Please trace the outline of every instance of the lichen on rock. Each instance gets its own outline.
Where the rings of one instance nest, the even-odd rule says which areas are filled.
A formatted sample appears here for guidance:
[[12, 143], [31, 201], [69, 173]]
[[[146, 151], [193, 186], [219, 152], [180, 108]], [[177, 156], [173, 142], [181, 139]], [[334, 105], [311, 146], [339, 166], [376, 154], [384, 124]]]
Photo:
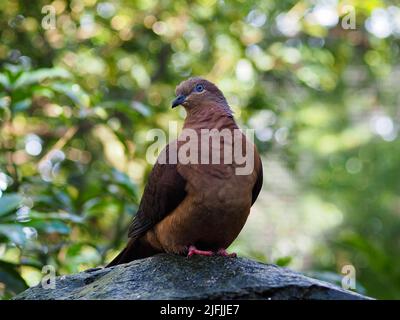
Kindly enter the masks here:
[[347, 299], [370, 299], [356, 293], [348, 291], [328, 283], [310, 278], [292, 270], [243, 258], [207, 257], [196, 256], [189, 258], [165, 254], [160, 254], [155, 256], [108, 268], [102, 268], [90, 269], [80, 273], [56, 278], [56, 289], [45, 289], [40, 285], [30, 288], [17, 296], [13, 299], [151, 299]]

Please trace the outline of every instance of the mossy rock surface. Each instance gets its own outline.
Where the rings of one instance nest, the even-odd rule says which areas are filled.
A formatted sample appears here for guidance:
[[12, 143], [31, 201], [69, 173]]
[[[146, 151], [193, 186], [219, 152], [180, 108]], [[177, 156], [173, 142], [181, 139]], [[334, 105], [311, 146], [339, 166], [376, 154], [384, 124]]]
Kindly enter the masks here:
[[66, 276], [56, 277], [56, 289], [45, 289], [40, 285], [30, 288], [17, 296], [13, 299], [159, 299], [347, 299], [369, 299], [367, 297], [348, 291], [328, 283], [313, 279], [288, 269], [243, 258], [203, 257], [196, 256], [189, 258], [164, 254], [159, 255], [106, 269], [102, 268], [92, 269], [76, 274]]

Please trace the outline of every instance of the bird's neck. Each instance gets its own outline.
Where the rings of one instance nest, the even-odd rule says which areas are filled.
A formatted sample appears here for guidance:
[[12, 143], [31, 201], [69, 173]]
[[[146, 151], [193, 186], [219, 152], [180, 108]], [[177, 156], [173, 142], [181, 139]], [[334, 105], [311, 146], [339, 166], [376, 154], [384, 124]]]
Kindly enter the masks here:
[[228, 106], [213, 105], [209, 105], [206, 107], [198, 108], [194, 108], [187, 111], [187, 115], [184, 124], [184, 128], [201, 129], [222, 129], [227, 128], [234, 129], [238, 128], [233, 116], [232, 112]]

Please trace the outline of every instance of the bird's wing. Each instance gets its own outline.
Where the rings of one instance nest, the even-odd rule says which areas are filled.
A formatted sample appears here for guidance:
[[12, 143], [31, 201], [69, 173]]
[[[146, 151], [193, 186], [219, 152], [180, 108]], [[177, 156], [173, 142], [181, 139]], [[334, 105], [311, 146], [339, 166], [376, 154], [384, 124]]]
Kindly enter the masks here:
[[[168, 157], [167, 158], [166, 164], [161, 164], [158, 159], [151, 172], [141, 200], [138, 211], [130, 226], [128, 234], [129, 238], [138, 239], [170, 213], [181, 203], [186, 196], [185, 185], [186, 187], [186, 182], [180, 174], [178, 173], [176, 164], [169, 164]], [[168, 155], [170, 146], [168, 145], [163, 151]]]
[[257, 178], [252, 190], [252, 205], [253, 205], [257, 198], [261, 190], [263, 183], [263, 169], [261, 159], [256, 149], [255, 152], [255, 172], [257, 176]]

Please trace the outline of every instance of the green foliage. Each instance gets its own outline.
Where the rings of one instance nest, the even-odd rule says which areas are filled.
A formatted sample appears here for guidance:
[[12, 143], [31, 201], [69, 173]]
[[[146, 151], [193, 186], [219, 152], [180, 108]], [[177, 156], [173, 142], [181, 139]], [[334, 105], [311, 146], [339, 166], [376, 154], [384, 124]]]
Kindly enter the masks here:
[[[168, 129], [169, 120], [182, 121], [183, 114], [169, 109], [175, 86], [190, 75], [202, 75], [216, 82], [225, 93], [241, 126], [254, 128], [258, 148], [266, 156], [265, 165], [266, 184], [254, 211], [254, 225], [261, 227], [256, 239], [246, 234], [233, 244], [240, 254], [282, 265], [316, 271], [323, 278], [339, 284], [342, 265], [353, 264], [357, 271], [357, 289], [375, 297], [398, 298], [400, 291], [399, 174], [400, 158], [398, 132], [398, 79], [399, 26], [395, 24], [400, 10], [394, 1], [353, 1], [355, 29], [345, 29], [342, 22], [349, 17], [345, 9], [346, 1], [333, 1], [327, 16], [317, 16], [324, 1], [146, 1], [57, 0], [51, 3], [57, 11], [55, 29], [45, 29], [42, 25], [44, 0], [30, 1], [17, 0], [0, 2], [0, 297], [8, 298], [40, 280], [42, 265], [53, 264], [59, 274], [71, 273], [105, 263], [123, 244], [130, 219], [135, 214], [142, 189], [151, 165], [145, 161], [148, 144], [145, 136], [150, 128]], [[288, 204], [292, 203], [301, 219], [287, 218]], [[272, 236], [275, 226], [290, 225], [285, 231]], [[279, 170], [269, 165], [278, 159]]]
[[282, 257], [277, 259], [275, 263], [276, 264], [279, 266], [284, 267], [289, 265], [292, 259], [290, 256], [285, 256], [287, 257]]
[[[14, 294], [26, 288], [27, 284], [20, 274], [21, 268], [28, 266], [40, 271], [43, 265], [51, 264], [57, 267], [60, 272], [75, 272], [87, 266], [104, 263], [107, 252], [110, 248], [118, 247], [126, 226], [136, 209], [138, 190], [126, 174], [98, 159], [91, 156], [102, 150], [91, 136], [86, 133], [89, 127], [105, 122], [89, 110], [91, 102], [88, 95], [78, 86], [70, 81], [72, 75], [60, 68], [31, 70], [20, 65], [5, 64], [2, 77], [4, 108], [6, 116], [2, 117], [2, 154], [6, 156], [1, 159], [3, 189], [11, 190], [0, 197], [0, 243], [5, 243], [11, 253], [18, 249], [18, 263], [12, 263], [0, 259], [1, 281], [5, 286], [5, 295]], [[46, 113], [46, 105], [58, 102], [68, 104], [67, 114], [59, 114], [55, 117]], [[65, 144], [73, 145], [87, 145], [87, 154], [83, 154], [79, 149], [70, 147], [67, 154], [61, 150]], [[24, 146], [29, 159], [17, 160], [16, 151]], [[45, 143], [35, 130], [42, 130], [47, 139]], [[113, 215], [104, 218], [105, 213]], [[42, 152], [41, 148], [46, 148], [46, 152]], [[36, 157], [41, 153], [43, 157]]]

